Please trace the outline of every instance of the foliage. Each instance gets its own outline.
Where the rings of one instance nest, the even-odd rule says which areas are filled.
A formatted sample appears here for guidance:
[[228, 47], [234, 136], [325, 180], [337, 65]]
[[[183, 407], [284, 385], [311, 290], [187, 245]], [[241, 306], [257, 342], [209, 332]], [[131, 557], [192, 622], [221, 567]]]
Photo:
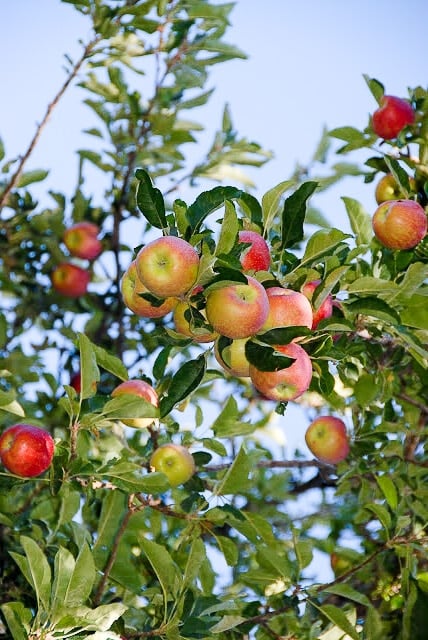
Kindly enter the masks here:
[[[204, 160], [189, 169], [185, 153], [188, 144], [197, 144], [202, 125], [187, 118], [187, 112], [207, 104], [212, 92], [207, 86], [211, 66], [245, 55], [223, 39], [233, 5], [200, 0], [144, 1], [66, 0], [90, 20], [93, 35], [76, 62], [71, 61], [67, 77], [51, 108], [79, 75], [79, 85], [99, 124], [86, 132], [103, 145], [80, 150], [80, 173], [75, 193], [50, 192], [51, 206], [34, 201], [30, 187], [47, 176], [46, 170], [23, 170], [34, 145], [17, 161], [8, 160], [2, 149], [1, 208], [0, 408], [3, 428], [20, 420], [47, 428], [56, 439], [55, 459], [48, 474], [27, 480], [0, 472], [0, 545], [2, 638], [90, 638], [94, 640], [159, 636], [170, 638], [264, 638], [422, 640], [425, 636], [428, 585], [426, 457], [428, 377], [427, 239], [412, 251], [390, 252], [373, 237], [370, 215], [354, 199], [343, 198], [352, 233], [329, 227], [310, 205], [310, 199], [346, 174], [363, 175], [369, 184], [385, 173], [393, 173], [404, 194], [426, 206], [428, 194], [428, 94], [419, 86], [408, 94], [417, 112], [416, 123], [391, 142], [379, 142], [368, 124], [364, 131], [345, 126], [324, 134], [312, 161], [325, 164], [330, 138], [341, 140], [340, 156], [358, 150], [371, 153], [364, 166], [337, 162], [326, 177], [311, 176], [300, 170], [257, 200], [241, 167], [262, 165], [271, 154], [235, 132], [228, 106]], [[248, 359], [269, 369], [279, 365], [273, 347], [297, 337], [311, 358], [314, 373], [310, 390], [297, 401], [307, 418], [330, 413], [345, 417], [351, 436], [351, 456], [334, 468], [297, 452], [293, 460], [271, 445], [267, 436], [272, 425], [287, 423], [290, 407], [268, 401], [256, 394], [248, 379], [229, 376], [217, 364], [211, 347], [176, 334], [170, 316], [155, 320], [139, 317], [125, 308], [120, 291], [120, 279], [140, 246], [160, 234], [181, 236], [197, 247], [202, 259], [198, 282], [204, 289], [242, 280], [237, 235], [241, 228], [259, 229], [271, 246], [272, 268], [257, 275], [265, 285], [278, 284], [299, 290], [306, 281], [321, 279], [312, 302], [318, 306], [331, 293], [335, 299], [334, 314], [311, 332], [293, 328], [254, 336], [247, 345]], [[149, 469], [152, 450], [171, 440], [191, 448], [198, 472], [185, 485], [170, 489], [166, 477]], [[61, 242], [65, 228], [84, 219], [101, 227], [104, 252], [93, 262], [71, 258]], [[53, 266], [69, 260], [90, 270], [92, 281], [87, 295], [76, 298], [62, 296], [50, 285]], [[155, 386], [161, 400], [158, 413], [142, 401], [110, 396], [116, 384], [129, 378], [143, 378]], [[85, 181], [88, 165], [94, 165], [107, 186], [103, 200], [96, 205]], [[190, 205], [170, 196], [186, 182], [204, 188]], [[321, 583], [314, 567], [321, 554], [330, 556], [336, 576]], [[155, 414], [155, 425], [141, 431], [124, 426], [121, 419]], [[203, 294], [191, 296], [196, 326], [203, 324]], [[378, 80], [366, 78], [376, 100], [384, 91]], [[69, 384], [75, 371], [81, 372], [81, 392]], [[240, 182], [241, 187], [209, 184], [207, 180]]]

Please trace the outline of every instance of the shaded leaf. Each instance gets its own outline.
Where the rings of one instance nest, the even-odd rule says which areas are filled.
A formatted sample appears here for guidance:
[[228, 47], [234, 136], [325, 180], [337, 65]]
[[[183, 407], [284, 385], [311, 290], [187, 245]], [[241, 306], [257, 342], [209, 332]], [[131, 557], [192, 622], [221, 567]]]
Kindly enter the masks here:
[[205, 373], [206, 363], [204, 355], [200, 355], [197, 359], [186, 362], [180, 368], [174, 375], [171, 380], [168, 389], [167, 394], [162, 397], [160, 401], [160, 416], [165, 417], [174, 407], [178, 403], [184, 399], [198, 387], [202, 380]]
[[136, 170], [135, 175], [139, 183], [137, 189], [136, 199], [138, 207], [149, 223], [153, 226], [160, 229], [166, 229], [168, 225], [166, 218], [164, 200], [161, 191], [153, 186], [150, 176], [145, 170], [140, 168]]
[[307, 207], [307, 201], [317, 188], [318, 182], [305, 182], [296, 191], [285, 200], [281, 218], [281, 248], [290, 248], [301, 241], [304, 236], [304, 224]]

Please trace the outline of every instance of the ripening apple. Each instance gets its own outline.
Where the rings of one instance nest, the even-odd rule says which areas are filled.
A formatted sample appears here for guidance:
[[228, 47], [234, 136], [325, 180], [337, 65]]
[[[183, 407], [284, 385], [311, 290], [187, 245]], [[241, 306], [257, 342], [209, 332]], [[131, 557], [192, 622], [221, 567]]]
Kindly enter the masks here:
[[166, 297], [161, 304], [157, 306], [153, 304], [139, 294], [148, 293], [148, 289], [143, 284], [138, 277], [135, 260], [130, 263], [121, 279], [120, 286], [123, 302], [132, 312], [141, 317], [152, 318], [158, 318], [163, 317], [172, 311], [177, 303], [177, 298], [173, 297]]
[[199, 266], [199, 255], [195, 248], [188, 242], [176, 236], [162, 236], [145, 245], [138, 253], [135, 260], [138, 277], [145, 287], [152, 293], [161, 298], [166, 298], [172, 296], [180, 296], [188, 292], [196, 282]]
[[[137, 396], [146, 400], [154, 406], [158, 408], [159, 404], [158, 394], [150, 384], [143, 380], [133, 379], [120, 383], [112, 392], [112, 397], [117, 397], [123, 395]], [[155, 419], [151, 417], [142, 417], [140, 418], [121, 418], [121, 422], [127, 426], [139, 429], [148, 427], [153, 423]]]
[[198, 313], [205, 317], [204, 312], [195, 310], [189, 303], [181, 299], [175, 306], [173, 314], [173, 320], [176, 331], [184, 336], [192, 338], [196, 343], [206, 343], [214, 341], [218, 335], [218, 333], [210, 329], [209, 325], [205, 324], [201, 326], [192, 322], [192, 320], [189, 321], [187, 315], [192, 316], [192, 314]]
[[258, 369], [252, 364], [250, 364], [249, 371], [252, 383], [259, 392], [268, 399], [280, 402], [295, 400], [308, 390], [312, 377], [312, 366], [311, 359], [303, 348], [294, 342], [287, 345], [279, 345], [275, 346], [275, 350], [286, 356], [294, 359], [294, 361], [289, 367], [272, 371], [262, 371]]
[[380, 107], [372, 114], [372, 127], [377, 136], [386, 140], [395, 139], [405, 127], [414, 123], [415, 117], [415, 113], [409, 102], [401, 98], [384, 94], [380, 100]]
[[93, 260], [101, 254], [102, 250], [102, 244], [98, 237], [99, 231], [99, 227], [95, 224], [87, 221], [83, 221], [75, 224], [63, 232], [63, 241], [67, 248], [73, 256], [85, 259]]
[[81, 267], [71, 263], [61, 263], [55, 267], [51, 274], [51, 280], [53, 288], [59, 293], [65, 296], [73, 298], [81, 297], [86, 294], [88, 285], [91, 278], [89, 272]]
[[313, 307], [312, 300], [315, 289], [321, 284], [321, 280], [313, 280], [304, 284], [301, 290], [311, 303], [313, 312], [312, 330], [316, 329], [321, 320], [331, 317], [333, 312], [333, 298], [330, 292], [318, 307]]
[[269, 270], [270, 264], [270, 250], [267, 243], [260, 233], [252, 230], [241, 230], [238, 234], [238, 243], [245, 243], [251, 245], [245, 249], [240, 256], [240, 261], [244, 271], [265, 271]]
[[5, 468], [12, 473], [21, 477], [28, 478], [38, 476], [46, 471], [51, 464], [54, 453], [54, 441], [51, 435], [45, 430], [30, 424], [15, 424], [4, 431], [0, 436], [0, 459]]
[[214, 354], [217, 361], [223, 369], [233, 376], [240, 377], [249, 377], [249, 362], [246, 357], [245, 350], [245, 346], [249, 338], [245, 338], [232, 340], [228, 340], [223, 348], [220, 347], [222, 338], [218, 338], [215, 343], [214, 348]]
[[382, 203], [376, 210], [372, 219], [373, 230], [380, 243], [387, 248], [395, 250], [406, 250], [414, 248], [425, 236], [427, 232], [427, 216], [423, 207], [418, 203], [412, 200], [396, 200]]
[[[403, 192], [399, 184], [393, 174], [385, 174], [378, 182], [375, 189], [375, 198], [378, 205], [382, 204], [384, 202], [391, 200], [397, 200], [403, 197]], [[413, 177], [409, 176], [409, 185], [412, 191], [416, 193], [416, 182]]]
[[262, 327], [262, 331], [266, 331], [277, 328], [292, 326], [304, 326], [312, 329], [313, 319], [313, 315], [311, 303], [303, 293], [282, 287], [277, 286], [266, 289], [269, 303], [269, 313]]
[[346, 459], [350, 451], [349, 440], [345, 424], [341, 419], [333, 416], [320, 416], [311, 422], [305, 433], [305, 440], [308, 447], [312, 454], [320, 461], [330, 464], [336, 464]]
[[187, 448], [181, 445], [169, 443], [161, 446], [156, 449], [151, 456], [150, 461], [150, 466], [154, 471], [164, 473], [167, 477], [171, 487], [175, 487], [188, 481], [195, 474], [195, 463], [193, 457]]
[[256, 334], [262, 327], [267, 317], [269, 309], [269, 303], [266, 291], [260, 282], [251, 276], [247, 276], [247, 283], [239, 282], [214, 289], [208, 293], [206, 301], [206, 313], [208, 321], [216, 332], [233, 339], [245, 338]]

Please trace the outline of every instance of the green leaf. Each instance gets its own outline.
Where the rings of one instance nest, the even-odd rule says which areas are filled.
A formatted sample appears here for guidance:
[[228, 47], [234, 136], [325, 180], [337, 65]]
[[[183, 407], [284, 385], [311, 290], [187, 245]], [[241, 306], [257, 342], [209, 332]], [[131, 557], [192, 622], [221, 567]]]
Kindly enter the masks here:
[[96, 541], [93, 548], [93, 555], [96, 567], [102, 571], [108, 559], [115, 537], [127, 510], [127, 495], [123, 492], [118, 490], [112, 491], [107, 493], [102, 503], [101, 513], [99, 517]]
[[104, 349], [92, 343], [92, 348], [95, 354], [96, 361], [98, 365], [121, 380], [126, 381], [128, 378], [128, 371], [121, 360], [116, 356], [109, 353]]
[[236, 543], [231, 539], [224, 536], [220, 536], [216, 535], [215, 539], [225, 559], [228, 566], [236, 566], [238, 562], [239, 556], [238, 547]]
[[383, 96], [385, 92], [384, 85], [380, 82], [374, 78], [370, 78], [367, 74], [363, 74], [363, 77], [367, 84], [372, 94], [378, 103], [380, 105], [380, 100]]
[[377, 483], [383, 494], [389, 506], [394, 513], [397, 509], [398, 503], [398, 495], [396, 486], [394, 482], [389, 475], [383, 474], [385, 475], [376, 475], [376, 479]]
[[86, 335], [79, 333], [78, 336], [78, 341], [80, 353], [81, 388], [81, 398], [86, 399], [95, 395], [96, 390], [96, 386], [100, 379], [100, 373], [98, 368], [94, 349], [92, 343]]
[[42, 170], [32, 170], [22, 174], [19, 179], [17, 185], [18, 188], [21, 188], [33, 183], [43, 181], [48, 175], [50, 171]]
[[203, 354], [196, 359], [188, 361], [175, 373], [170, 382], [168, 389], [167, 394], [162, 397], [160, 401], [160, 416], [164, 417], [169, 414], [176, 404], [180, 402], [184, 399], [198, 387], [204, 377], [206, 366], [206, 362]]
[[391, 526], [391, 517], [389, 513], [386, 508], [382, 505], [375, 503], [367, 503], [363, 505], [365, 509], [372, 512], [376, 517], [382, 525], [387, 533], [388, 533]]
[[255, 341], [254, 339], [249, 339], [245, 345], [245, 355], [250, 364], [254, 365], [259, 371], [275, 371], [287, 368], [292, 365], [295, 359], [284, 355], [277, 351], [272, 347]]
[[354, 313], [378, 318], [387, 322], [395, 324], [400, 322], [400, 316], [394, 309], [381, 299], [373, 297], [361, 297], [346, 304], [346, 309]]
[[10, 553], [17, 563], [24, 575], [24, 576], [35, 591], [39, 608], [49, 612], [49, 606], [51, 587], [51, 570], [47, 559], [37, 543], [33, 539], [26, 536], [21, 536], [20, 541], [25, 553], [25, 558], [15, 553]]
[[166, 606], [169, 596], [175, 597], [178, 592], [178, 588], [180, 581], [180, 572], [164, 545], [158, 544], [140, 535], [139, 542], [142, 549], [154, 571], [158, 579], [164, 596], [165, 611], [166, 616]]
[[215, 253], [218, 257], [222, 253], [226, 254], [230, 253], [236, 241], [239, 229], [238, 219], [234, 205], [231, 201], [225, 201], [225, 214], [222, 223]]
[[222, 633], [237, 626], [246, 621], [246, 618], [238, 615], [224, 615], [218, 623], [211, 627], [210, 632], [215, 634]]
[[153, 186], [150, 176], [145, 170], [140, 168], [136, 170], [135, 175], [139, 182], [136, 197], [138, 207], [149, 223], [153, 226], [160, 229], [166, 229], [168, 225], [165, 214], [165, 209], [164, 200], [161, 191]]
[[337, 229], [333, 228], [328, 230], [320, 229], [311, 236], [307, 243], [304, 255], [301, 262], [301, 266], [316, 265], [323, 256], [332, 254], [334, 250], [342, 244], [345, 239], [352, 236], [348, 235]]
[[373, 236], [373, 233], [371, 217], [364, 209], [362, 205], [355, 199], [347, 197], [343, 197], [342, 199], [345, 205], [351, 227], [356, 237], [357, 246], [369, 244]]
[[226, 200], [237, 200], [241, 207], [249, 212], [249, 216], [254, 223], [261, 223], [261, 207], [256, 198], [241, 190], [231, 186], [218, 186], [211, 190], [200, 194], [192, 205], [189, 206], [187, 213], [190, 229], [192, 234], [196, 232], [206, 217], [222, 206]]
[[251, 462], [243, 446], [242, 445], [235, 459], [215, 489], [214, 494], [218, 496], [219, 495], [235, 494], [248, 488], [249, 475], [251, 470]]
[[254, 431], [254, 425], [249, 422], [243, 422], [239, 413], [237, 403], [233, 395], [230, 395], [227, 400], [225, 405], [213, 423], [211, 427], [215, 436], [219, 438], [228, 437], [234, 437], [238, 435], [243, 435]]
[[13, 637], [13, 640], [28, 640], [30, 632], [33, 615], [31, 611], [25, 607], [21, 602], [9, 602], [1, 605], [0, 607], [9, 629]]
[[307, 207], [307, 201], [317, 188], [318, 182], [305, 182], [291, 195], [285, 200], [281, 218], [281, 248], [283, 249], [292, 247], [301, 241], [304, 236], [304, 224]]
[[262, 198], [262, 209], [263, 225], [265, 233], [269, 231], [279, 213], [279, 206], [283, 193], [295, 185], [295, 180], [288, 180], [280, 183], [265, 193]]
[[201, 566], [207, 557], [204, 543], [200, 537], [196, 537], [192, 542], [188, 555], [183, 577], [181, 588], [182, 591], [187, 588], [191, 587], [193, 583], [199, 576]]
[[325, 592], [333, 594], [350, 600], [367, 607], [371, 607], [371, 603], [367, 596], [363, 593], [355, 589], [349, 585], [344, 583], [336, 583], [326, 588]]
[[137, 418], [155, 418], [159, 417], [159, 410], [150, 402], [144, 398], [136, 395], [126, 393], [116, 396], [107, 402], [102, 409], [101, 415], [109, 419], [118, 420]]
[[326, 605], [319, 607], [320, 611], [335, 625], [338, 627], [354, 640], [360, 640], [360, 635], [350, 621], [347, 614], [343, 611], [337, 607], [333, 605], [326, 604]]

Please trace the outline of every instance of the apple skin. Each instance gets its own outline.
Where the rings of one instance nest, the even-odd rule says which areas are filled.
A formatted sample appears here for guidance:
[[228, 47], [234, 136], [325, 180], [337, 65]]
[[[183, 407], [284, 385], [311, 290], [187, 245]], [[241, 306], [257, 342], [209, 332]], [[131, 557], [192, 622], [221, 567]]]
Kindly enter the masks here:
[[[184, 336], [192, 338], [194, 342], [203, 343], [213, 342], [217, 338], [218, 333], [214, 331], [210, 331], [209, 328], [203, 327], [195, 327], [194, 330], [185, 316], [186, 311], [192, 307], [185, 300], [179, 300], [175, 307], [173, 314], [173, 319], [176, 331]], [[204, 314], [202, 311], [200, 313]]]
[[98, 257], [101, 253], [103, 248], [101, 242], [98, 237], [99, 232], [99, 228], [96, 224], [86, 221], [82, 221], [65, 230], [63, 234], [63, 242], [71, 254], [76, 257], [92, 260]]
[[140, 296], [139, 294], [148, 293], [148, 289], [143, 284], [138, 277], [136, 265], [136, 261], [132, 261], [123, 275], [121, 279], [120, 287], [123, 301], [127, 308], [140, 317], [153, 318], [158, 318], [163, 317], [172, 311], [176, 305], [178, 300], [174, 297], [166, 297], [160, 306], [155, 306], [149, 301]]
[[145, 287], [152, 293], [161, 298], [166, 298], [172, 296], [180, 296], [187, 293], [193, 286], [197, 278], [199, 266], [199, 256], [195, 248], [185, 240], [174, 236], [164, 236], [154, 240], [143, 247], [138, 253], [135, 260], [138, 277]]
[[85, 295], [91, 278], [88, 271], [78, 266], [71, 263], [61, 263], [55, 267], [51, 274], [51, 280], [53, 288], [62, 295], [72, 298], [77, 298]]
[[220, 352], [219, 345], [219, 339], [217, 339], [214, 345], [214, 354], [217, 361], [226, 372], [236, 377], [249, 377], [249, 366], [250, 366], [245, 354], [245, 346], [249, 338], [243, 338], [241, 339], [235, 339]]
[[311, 303], [313, 314], [312, 330], [316, 329], [321, 320], [331, 317], [333, 312], [333, 296], [329, 293], [318, 308], [314, 308], [312, 304], [312, 299], [315, 289], [321, 284], [321, 280], [313, 280], [304, 284], [301, 290]]
[[380, 107], [372, 114], [372, 128], [378, 137], [387, 140], [396, 138], [403, 128], [414, 123], [415, 117], [415, 113], [408, 101], [398, 97], [388, 95], [384, 95], [380, 100]]
[[304, 349], [299, 345], [293, 342], [287, 345], [278, 345], [274, 348], [279, 352], [295, 360], [288, 368], [280, 369], [276, 371], [261, 371], [250, 363], [249, 371], [251, 380], [255, 388], [266, 398], [280, 402], [294, 400], [301, 396], [309, 388], [312, 377], [312, 364], [310, 358]]
[[76, 393], [80, 394], [81, 390], [81, 373], [82, 372], [78, 371], [71, 375], [69, 383], [71, 387], [73, 387], [76, 392]]
[[238, 243], [251, 243], [251, 245], [244, 250], [240, 257], [240, 261], [244, 271], [268, 271], [270, 266], [270, 250], [268, 245], [262, 235], [255, 231], [249, 230], [241, 230], [238, 234]]
[[185, 446], [172, 443], [168, 443], [157, 448], [150, 457], [150, 466], [154, 471], [163, 473], [167, 476], [170, 486], [175, 487], [188, 481], [195, 474], [195, 463], [193, 457]]
[[[127, 394], [130, 395], [138, 396], [146, 400], [156, 407], [159, 407], [159, 402], [158, 395], [154, 388], [148, 383], [143, 380], [134, 379], [121, 382], [112, 392], [112, 397], [116, 397]], [[156, 419], [148, 417], [150, 418], [137, 418], [121, 419], [121, 422], [127, 426], [134, 428], [140, 429], [149, 427]]]
[[[404, 195], [399, 184], [392, 174], [386, 174], [378, 182], [375, 189], [375, 198], [378, 205], [390, 200], [399, 200]], [[409, 176], [409, 185], [413, 193], [417, 191], [416, 182], [413, 177]]]
[[312, 421], [306, 430], [305, 437], [306, 444], [313, 455], [322, 462], [334, 465], [346, 459], [350, 451], [349, 440], [346, 429], [345, 423], [339, 418], [332, 416], [321, 416]]
[[313, 322], [313, 315], [311, 303], [303, 293], [282, 287], [271, 287], [266, 290], [269, 302], [269, 313], [262, 327], [262, 331], [266, 331], [275, 328], [294, 326], [304, 326], [311, 329]]
[[5, 468], [10, 472], [21, 477], [26, 478], [38, 476], [46, 471], [50, 465], [54, 454], [54, 441], [51, 435], [45, 430], [33, 425], [20, 423], [7, 428], [0, 436], [0, 459]]
[[425, 236], [427, 232], [427, 216], [423, 207], [418, 203], [412, 200], [394, 200], [382, 203], [376, 210], [372, 219], [372, 224], [374, 232], [377, 238], [382, 245], [389, 249], [398, 250], [406, 250], [414, 248]]
[[238, 283], [222, 287], [209, 292], [206, 301], [206, 313], [208, 321], [216, 332], [224, 336], [234, 339], [246, 338], [256, 334], [262, 327], [267, 317], [269, 310], [269, 301], [264, 287], [253, 277], [247, 275], [247, 283]]

